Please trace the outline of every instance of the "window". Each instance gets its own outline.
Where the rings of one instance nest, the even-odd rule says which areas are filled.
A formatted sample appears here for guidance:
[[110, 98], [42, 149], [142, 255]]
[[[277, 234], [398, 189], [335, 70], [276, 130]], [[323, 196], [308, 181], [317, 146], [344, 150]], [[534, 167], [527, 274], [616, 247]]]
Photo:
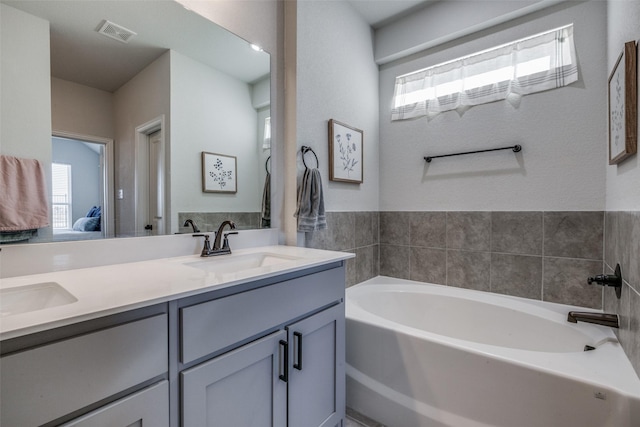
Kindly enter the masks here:
[[52, 220], [54, 229], [72, 229], [71, 200], [71, 165], [66, 164], [52, 163]]
[[473, 106], [565, 86], [578, 80], [578, 70], [573, 39], [573, 24], [559, 28], [407, 74], [396, 78], [392, 114], [392, 120], [400, 120], [429, 115], [433, 115], [450, 110], [467, 108]]
[[269, 149], [271, 146], [271, 124], [270, 117], [266, 117], [264, 122], [264, 126], [263, 145], [262, 149]]

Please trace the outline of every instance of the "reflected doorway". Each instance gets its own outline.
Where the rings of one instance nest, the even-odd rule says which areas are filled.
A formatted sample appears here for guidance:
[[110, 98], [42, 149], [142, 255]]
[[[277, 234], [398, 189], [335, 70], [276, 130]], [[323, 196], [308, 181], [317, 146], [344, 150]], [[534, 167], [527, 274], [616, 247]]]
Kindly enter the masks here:
[[113, 219], [111, 211], [110, 190], [112, 186], [111, 177], [112, 140], [88, 136], [59, 132], [52, 134], [52, 191], [51, 206], [54, 241], [99, 239], [110, 236], [113, 225]]
[[164, 115], [155, 119], [136, 128], [136, 192], [136, 228], [135, 232], [137, 236], [148, 235], [162, 235], [167, 233], [166, 217], [168, 219], [166, 202], [167, 198], [165, 159], [166, 153], [164, 127]]

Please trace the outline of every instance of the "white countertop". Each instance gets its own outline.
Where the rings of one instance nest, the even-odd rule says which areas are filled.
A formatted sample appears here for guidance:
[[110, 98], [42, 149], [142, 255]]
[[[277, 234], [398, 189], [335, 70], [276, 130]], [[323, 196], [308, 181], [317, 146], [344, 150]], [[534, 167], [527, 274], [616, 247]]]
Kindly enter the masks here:
[[[77, 298], [76, 302], [34, 311], [0, 317], [0, 340], [4, 340], [109, 315], [236, 285], [352, 258], [353, 253], [328, 251], [288, 246], [268, 246], [248, 249], [234, 250], [233, 254], [205, 258], [195, 255], [46, 273], [0, 279], [0, 290], [53, 281]], [[291, 259], [279, 263], [217, 274], [215, 268], [205, 269], [188, 265], [194, 263], [227, 261], [261, 253], [266, 253]]]

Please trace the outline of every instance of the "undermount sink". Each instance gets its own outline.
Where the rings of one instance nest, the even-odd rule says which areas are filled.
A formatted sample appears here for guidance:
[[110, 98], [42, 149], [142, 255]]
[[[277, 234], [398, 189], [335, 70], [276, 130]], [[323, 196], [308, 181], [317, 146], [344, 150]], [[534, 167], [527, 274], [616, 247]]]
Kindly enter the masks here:
[[53, 282], [45, 282], [36, 284], [28, 285], [5, 289], [0, 289], [0, 317], [10, 316], [68, 304], [78, 301], [75, 297], [57, 283]]
[[236, 273], [252, 269], [259, 268], [281, 264], [299, 259], [298, 257], [289, 256], [271, 253], [256, 253], [252, 254], [232, 256], [223, 255], [215, 257], [204, 258], [198, 261], [187, 263], [185, 265], [207, 271], [207, 272], [221, 275], [229, 273]]

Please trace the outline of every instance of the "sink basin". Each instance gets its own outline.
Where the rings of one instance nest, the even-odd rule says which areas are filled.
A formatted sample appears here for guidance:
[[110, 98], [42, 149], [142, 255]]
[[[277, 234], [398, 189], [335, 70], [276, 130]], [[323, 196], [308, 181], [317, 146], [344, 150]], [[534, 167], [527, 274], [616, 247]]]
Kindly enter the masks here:
[[0, 289], [0, 317], [13, 315], [30, 312], [72, 303], [78, 300], [56, 282], [46, 282], [36, 284], [4, 289]]
[[247, 270], [259, 268], [281, 264], [299, 259], [298, 257], [287, 256], [278, 254], [268, 253], [255, 253], [253, 254], [233, 256], [222, 255], [217, 257], [204, 258], [198, 261], [187, 263], [184, 265], [204, 270], [210, 273], [221, 275], [229, 273], [237, 273]]

